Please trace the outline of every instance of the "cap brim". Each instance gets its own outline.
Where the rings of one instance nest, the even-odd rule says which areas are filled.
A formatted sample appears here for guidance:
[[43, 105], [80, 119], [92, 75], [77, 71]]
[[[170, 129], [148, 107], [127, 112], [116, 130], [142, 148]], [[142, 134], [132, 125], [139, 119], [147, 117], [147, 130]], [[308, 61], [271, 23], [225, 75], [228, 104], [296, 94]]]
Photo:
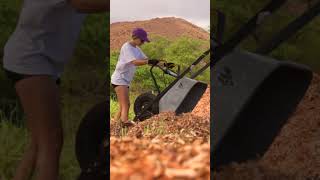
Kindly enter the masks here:
[[149, 42], [151, 41], [147, 38], [145, 38], [144, 40], [145, 42]]

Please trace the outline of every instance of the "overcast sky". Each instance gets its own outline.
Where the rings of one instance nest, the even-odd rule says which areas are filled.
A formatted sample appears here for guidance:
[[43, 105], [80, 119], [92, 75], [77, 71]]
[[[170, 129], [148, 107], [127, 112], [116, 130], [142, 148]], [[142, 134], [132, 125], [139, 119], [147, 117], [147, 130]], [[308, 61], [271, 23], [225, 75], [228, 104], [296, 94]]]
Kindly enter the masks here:
[[111, 0], [110, 5], [111, 5], [110, 13], [111, 23], [115, 22], [128, 21], [145, 20], [158, 17], [172, 17], [170, 16], [179, 17], [187, 20], [190, 22], [206, 29], [210, 26], [210, 0]]

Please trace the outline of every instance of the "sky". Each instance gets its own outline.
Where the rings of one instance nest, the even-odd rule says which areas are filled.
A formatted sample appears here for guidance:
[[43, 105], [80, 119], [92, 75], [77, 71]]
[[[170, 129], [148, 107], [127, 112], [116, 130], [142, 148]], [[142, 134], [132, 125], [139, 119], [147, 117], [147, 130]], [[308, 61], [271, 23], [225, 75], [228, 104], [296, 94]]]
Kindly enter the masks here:
[[210, 22], [210, 0], [110, 0], [110, 15], [111, 23], [117, 22], [128, 21], [146, 20], [158, 17], [177, 17], [182, 18], [194, 24], [203, 28], [208, 29]]

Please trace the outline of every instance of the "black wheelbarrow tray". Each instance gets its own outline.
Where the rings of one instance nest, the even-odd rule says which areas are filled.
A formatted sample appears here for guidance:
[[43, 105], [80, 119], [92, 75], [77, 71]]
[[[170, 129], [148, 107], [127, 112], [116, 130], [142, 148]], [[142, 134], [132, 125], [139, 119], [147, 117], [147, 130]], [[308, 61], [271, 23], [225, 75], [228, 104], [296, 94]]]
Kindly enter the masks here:
[[[286, 2], [285, 0], [278, 1], [274, 0], [269, 3], [266, 7], [259, 12], [251, 19], [225, 43], [213, 43], [213, 63], [211, 66], [211, 80], [213, 83], [211, 90], [211, 130], [212, 134], [211, 139], [211, 155], [212, 169], [218, 169], [222, 166], [232, 162], [241, 162], [256, 158], [263, 155], [268, 149], [303, 97], [307, 90], [312, 78], [312, 71], [306, 66], [287, 61], [281, 61], [265, 56], [309, 22], [320, 13], [320, 2], [290, 23], [268, 41], [258, 48], [255, 53], [247, 52], [243, 50], [236, 49], [236, 46], [249, 35], [260, 24], [256, 21], [261, 21], [260, 14], [270, 14]], [[219, 29], [224, 29], [220, 22]], [[223, 17], [219, 17], [218, 19], [225, 21]], [[219, 37], [214, 40], [220, 40], [223, 38]], [[219, 32], [216, 34], [223, 34]]]

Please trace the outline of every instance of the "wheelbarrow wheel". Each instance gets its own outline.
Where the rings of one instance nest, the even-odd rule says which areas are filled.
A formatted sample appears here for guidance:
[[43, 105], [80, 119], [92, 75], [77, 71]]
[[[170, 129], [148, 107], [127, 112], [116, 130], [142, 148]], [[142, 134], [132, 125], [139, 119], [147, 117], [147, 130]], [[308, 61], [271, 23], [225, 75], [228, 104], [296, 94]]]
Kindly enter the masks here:
[[[101, 172], [104, 173], [107, 167], [101, 167], [99, 166], [104, 166], [109, 163], [107, 159], [108, 158], [107, 153], [104, 149], [109, 149], [109, 147], [103, 147], [105, 146], [109, 146], [109, 142], [107, 136], [107, 129], [109, 125], [107, 118], [108, 118], [108, 113], [107, 109], [109, 108], [109, 102], [105, 101], [94, 106], [85, 116], [82, 120], [77, 133], [76, 138], [76, 147], [75, 145], [76, 155], [77, 159], [83, 172], [89, 171], [88, 170], [97, 172], [97, 168], [101, 168]], [[95, 166], [93, 171], [92, 166], [93, 165]], [[99, 167], [97, 167], [98, 163]]]
[[110, 176], [104, 175], [98, 175], [93, 173], [89, 173], [81, 172], [81, 173], [77, 180], [104, 180], [108, 178]]
[[[137, 97], [134, 103], [134, 109], [135, 115], [139, 115], [142, 110], [151, 103], [152, 103], [156, 96], [150, 92], [149, 92], [141, 94]], [[139, 120], [144, 120], [149, 118], [153, 116], [154, 115], [159, 113], [159, 108], [158, 103], [155, 103], [154, 105], [142, 114], [138, 117], [140, 117]]]

